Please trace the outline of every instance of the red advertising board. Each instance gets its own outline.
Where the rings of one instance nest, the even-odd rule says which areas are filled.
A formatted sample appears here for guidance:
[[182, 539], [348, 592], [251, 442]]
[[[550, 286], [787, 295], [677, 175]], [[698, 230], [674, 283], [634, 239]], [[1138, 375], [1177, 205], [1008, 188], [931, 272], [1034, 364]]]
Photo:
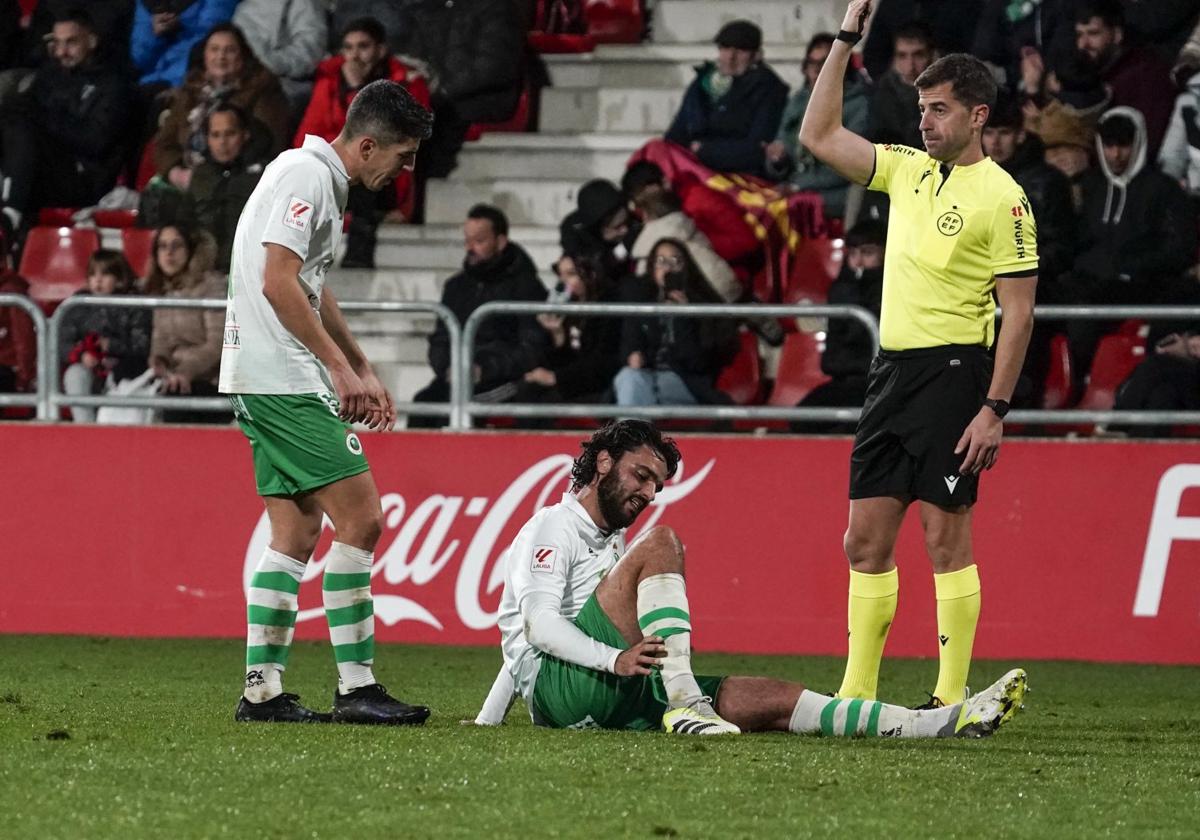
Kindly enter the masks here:
[[[0, 427], [4, 467], [0, 490], [0, 632], [235, 637], [244, 633], [244, 583], [269, 537], [261, 503], [254, 494], [248, 446], [236, 429], [62, 427], [12, 424]], [[1200, 664], [1200, 444], [1187, 443], [1065, 442], [1009, 441], [997, 469], [985, 477], [975, 515], [976, 555], [985, 589], [976, 652], [979, 657], [1051, 658]], [[682, 437], [683, 468], [633, 530], [659, 523], [673, 526], [686, 544], [689, 590], [698, 646], [710, 650], [841, 655], [845, 649], [846, 564], [840, 547], [845, 526], [848, 439]], [[499, 641], [493, 622], [500, 595], [502, 553], [525, 520], [540, 507], [560, 499], [580, 434], [396, 433], [364, 436], [388, 520], [373, 569], [378, 639], [390, 641], [489, 645]], [[914, 511], [897, 547], [902, 593], [886, 653], [893, 656], [922, 656], [936, 653], [933, 585]], [[301, 589], [300, 638], [324, 637], [318, 581]], [[331, 535], [325, 533], [306, 581], [319, 576]]]

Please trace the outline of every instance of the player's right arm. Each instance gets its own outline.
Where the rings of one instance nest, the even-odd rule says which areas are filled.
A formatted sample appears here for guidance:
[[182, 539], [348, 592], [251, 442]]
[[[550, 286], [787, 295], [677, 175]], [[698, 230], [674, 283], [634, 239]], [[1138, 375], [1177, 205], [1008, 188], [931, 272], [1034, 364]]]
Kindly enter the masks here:
[[[854, 183], [865, 185], [871, 180], [875, 167], [875, 148], [869, 141], [844, 127], [842, 120], [842, 110], [844, 79], [852, 48], [845, 41], [835, 40], [813, 89], [800, 130], [799, 141], [817, 158]], [[861, 34], [871, 7], [871, 0], [851, 0], [842, 27], [846, 31]]]
[[299, 275], [303, 262], [300, 256], [289, 248], [269, 241], [264, 245], [266, 252], [263, 286], [263, 294], [284, 327], [325, 365], [330, 374], [340, 402], [340, 416], [349, 422], [356, 422], [367, 416], [371, 407], [367, 390], [332, 337], [325, 330], [300, 283]]

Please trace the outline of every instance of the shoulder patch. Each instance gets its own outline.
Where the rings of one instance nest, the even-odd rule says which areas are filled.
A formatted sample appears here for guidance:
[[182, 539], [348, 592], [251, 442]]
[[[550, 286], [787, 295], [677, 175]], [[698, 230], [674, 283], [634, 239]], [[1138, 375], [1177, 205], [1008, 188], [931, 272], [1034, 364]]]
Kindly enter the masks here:
[[557, 557], [557, 548], [552, 546], [539, 545], [534, 547], [531, 560], [531, 572], [540, 572], [553, 573]]
[[313, 204], [296, 196], [292, 196], [284, 213], [283, 224], [299, 231], [306, 231], [312, 215]]

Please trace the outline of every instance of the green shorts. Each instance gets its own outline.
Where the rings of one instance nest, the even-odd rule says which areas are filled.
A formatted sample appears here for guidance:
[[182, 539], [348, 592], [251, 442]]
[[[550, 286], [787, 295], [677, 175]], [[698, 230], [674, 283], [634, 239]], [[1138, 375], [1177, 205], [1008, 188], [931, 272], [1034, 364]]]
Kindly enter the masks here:
[[[536, 723], [549, 727], [578, 729], [591, 728], [638, 730], [656, 730], [661, 728], [663, 715], [668, 709], [665, 690], [658, 672], [649, 676], [621, 677], [543, 655], [533, 694], [533, 716]], [[616, 648], [625, 649], [628, 644], [600, 606], [593, 592], [575, 620], [575, 625], [591, 638]], [[702, 693], [715, 698], [724, 677], [696, 676]]]
[[322, 487], [338, 480], [367, 471], [369, 467], [361, 443], [349, 424], [338, 417], [338, 398], [330, 392], [280, 395], [237, 394], [229, 396], [235, 415], [251, 446], [257, 491], [260, 496], [293, 496]]

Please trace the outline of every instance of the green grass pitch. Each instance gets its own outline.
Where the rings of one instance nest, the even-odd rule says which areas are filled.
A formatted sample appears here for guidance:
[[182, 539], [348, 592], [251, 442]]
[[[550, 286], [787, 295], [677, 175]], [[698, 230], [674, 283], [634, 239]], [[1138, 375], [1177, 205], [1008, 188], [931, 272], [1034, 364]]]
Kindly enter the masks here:
[[[423, 729], [235, 724], [231, 717], [240, 689], [240, 642], [0, 636], [0, 838], [207, 837], [281, 838], [736, 837], [1195, 837], [1200, 825], [1200, 668], [1026, 662], [1032, 688], [1024, 713], [992, 740], [926, 742], [759, 735], [722, 739], [689, 739], [650, 734], [535, 730], [519, 702], [503, 728], [483, 729], [458, 724], [475, 713], [500, 662], [498, 649], [380, 646], [376, 671], [398, 696], [430, 704], [435, 714]], [[697, 671], [769, 675], [806, 681], [818, 690], [836, 687], [843, 663], [833, 659], [696, 655]], [[286, 684], [316, 708], [328, 709], [335, 671], [327, 644], [297, 643]], [[881, 682], [887, 699], [916, 703], [935, 677], [936, 662], [887, 660]], [[1017, 662], [976, 662], [973, 679], [981, 686]]]

